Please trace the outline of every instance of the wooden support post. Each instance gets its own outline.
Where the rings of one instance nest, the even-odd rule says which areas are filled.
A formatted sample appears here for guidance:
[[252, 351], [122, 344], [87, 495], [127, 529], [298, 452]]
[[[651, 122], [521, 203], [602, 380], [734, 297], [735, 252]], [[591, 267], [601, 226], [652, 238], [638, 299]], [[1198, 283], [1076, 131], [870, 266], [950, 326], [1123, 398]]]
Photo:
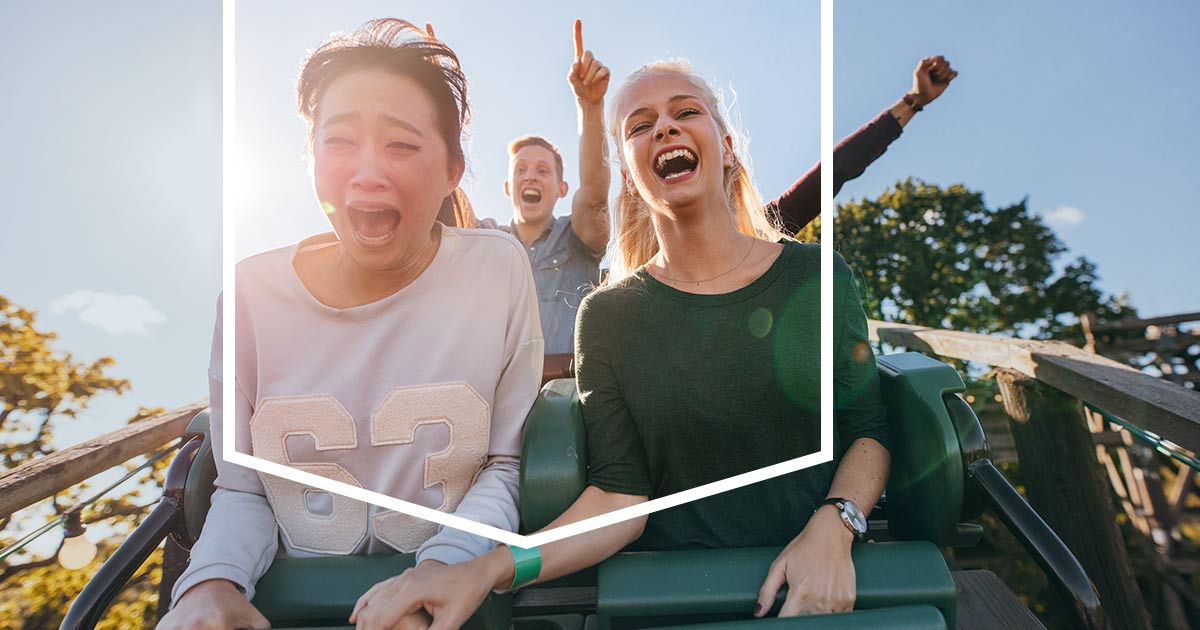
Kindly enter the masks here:
[[1094, 446], [1078, 400], [1011, 369], [999, 369], [997, 375], [1006, 411], [1009, 415], [1022, 475], [1030, 502], [1077, 558], [1096, 587], [1107, 617], [1115, 628], [1150, 628], [1150, 620], [1116, 521], [1116, 514], [1105, 477], [1096, 459]]

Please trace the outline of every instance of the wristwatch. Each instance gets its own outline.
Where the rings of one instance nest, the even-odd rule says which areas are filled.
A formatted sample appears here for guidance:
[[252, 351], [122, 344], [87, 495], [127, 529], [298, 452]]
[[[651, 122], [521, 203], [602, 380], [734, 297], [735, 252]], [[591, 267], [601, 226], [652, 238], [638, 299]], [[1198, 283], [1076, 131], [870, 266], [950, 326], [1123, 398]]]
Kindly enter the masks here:
[[849, 529], [854, 536], [855, 541], [861, 542], [864, 538], [867, 531], [868, 522], [865, 516], [853, 501], [839, 497], [830, 497], [823, 501], [822, 506], [827, 505], [833, 505], [837, 507], [843, 524]]

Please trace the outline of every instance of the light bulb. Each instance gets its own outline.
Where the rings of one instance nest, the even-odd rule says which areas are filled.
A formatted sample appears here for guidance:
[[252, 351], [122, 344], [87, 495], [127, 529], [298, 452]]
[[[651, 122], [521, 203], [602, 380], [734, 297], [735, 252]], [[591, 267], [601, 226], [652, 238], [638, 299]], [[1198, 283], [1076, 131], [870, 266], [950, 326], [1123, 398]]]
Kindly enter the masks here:
[[63, 543], [58, 553], [57, 558], [61, 566], [69, 570], [75, 570], [87, 566], [95, 557], [97, 550], [96, 545], [85, 536], [81, 534], [76, 536], [66, 538]]

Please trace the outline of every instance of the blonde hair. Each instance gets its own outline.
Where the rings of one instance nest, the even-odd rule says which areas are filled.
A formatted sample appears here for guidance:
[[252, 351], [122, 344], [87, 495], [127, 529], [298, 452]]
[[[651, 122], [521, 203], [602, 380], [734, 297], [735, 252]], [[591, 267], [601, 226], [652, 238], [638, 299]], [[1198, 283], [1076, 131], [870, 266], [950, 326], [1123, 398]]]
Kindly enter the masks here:
[[[703, 78], [696, 74], [685, 59], [672, 59], [652, 62], [631, 73], [616, 92], [612, 103], [620, 103], [631, 86], [641, 79], [656, 76], [676, 76], [689, 82], [697, 89], [708, 108], [722, 135], [733, 137], [733, 164], [724, 170], [724, 186], [727, 204], [739, 232], [750, 236], [774, 241], [783, 237], [777, 218], [769, 215], [753, 182], [751, 165], [744, 152], [748, 141], [729, 120], [731, 116], [720, 97]], [[611, 265], [609, 280], [614, 282], [631, 274], [658, 253], [659, 245], [647, 202], [622, 178], [619, 196], [611, 204], [617, 220], [616, 233], [610, 253]], [[610, 111], [609, 131], [619, 151], [621, 162], [625, 166], [617, 109], [615, 105]]]

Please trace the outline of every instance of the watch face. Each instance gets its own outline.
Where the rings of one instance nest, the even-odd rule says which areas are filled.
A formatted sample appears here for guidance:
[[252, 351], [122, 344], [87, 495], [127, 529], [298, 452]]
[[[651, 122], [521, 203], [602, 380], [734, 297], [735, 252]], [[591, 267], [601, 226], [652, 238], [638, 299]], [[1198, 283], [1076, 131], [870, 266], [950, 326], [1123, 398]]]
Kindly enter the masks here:
[[850, 523], [858, 532], [863, 533], [867, 532], [867, 519], [853, 502], [845, 500], [842, 504], [843, 513]]

